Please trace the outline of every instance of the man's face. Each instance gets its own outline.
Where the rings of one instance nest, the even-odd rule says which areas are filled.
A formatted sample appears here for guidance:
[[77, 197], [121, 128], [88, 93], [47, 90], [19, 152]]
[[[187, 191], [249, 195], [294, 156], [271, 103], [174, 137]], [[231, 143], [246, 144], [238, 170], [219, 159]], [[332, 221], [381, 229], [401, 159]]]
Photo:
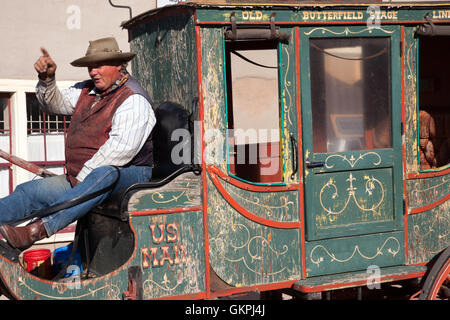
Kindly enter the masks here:
[[112, 62], [105, 62], [107, 63], [102, 63], [88, 67], [88, 71], [91, 78], [96, 88], [101, 91], [104, 91], [111, 87], [120, 76], [121, 64]]

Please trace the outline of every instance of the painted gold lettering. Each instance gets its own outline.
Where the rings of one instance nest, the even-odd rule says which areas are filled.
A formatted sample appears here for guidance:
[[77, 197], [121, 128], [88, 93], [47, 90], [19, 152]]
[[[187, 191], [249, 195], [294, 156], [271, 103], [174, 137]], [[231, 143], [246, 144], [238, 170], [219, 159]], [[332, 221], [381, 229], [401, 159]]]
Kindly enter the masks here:
[[156, 225], [150, 225], [150, 228], [152, 232], [152, 235], [153, 243], [158, 244], [162, 242], [164, 238], [164, 224], [159, 224], [158, 227], [160, 231], [160, 235], [159, 238], [156, 238], [155, 233], [155, 229]]
[[176, 242], [178, 238], [178, 228], [176, 224], [174, 223], [170, 223], [166, 225], [167, 234], [167, 238], [166, 242]]
[[[144, 268], [148, 268], [150, 264], [149, 263], [147, 260], [147, 259], [152, 262], [152, 266], [155, 267], [159, 265], [156, 255], [158, 248], [156, 247], [152, 247], [154, 248], [150, 248], [150, 255], [149, 252], [149, 248], [142, 248], [141, 251], [142, 259], [143, 257], [142, 266]], [[153, 256], [153, 261], [151, 261], [151, 260]]]
[[163, 246], [161, 247], [162, 253], [162, 257], [159, 263], [160, 266], [163, 266], [166, 260], [168, 261], [170, 265], [173, 265], [174, 262], [172, 258], [170, 257], [169, 252], [169, 246]]
[[242, 19], [245, 20], [249, 20], [249, 12], [247, 11], [243, 11], [242, 14]]

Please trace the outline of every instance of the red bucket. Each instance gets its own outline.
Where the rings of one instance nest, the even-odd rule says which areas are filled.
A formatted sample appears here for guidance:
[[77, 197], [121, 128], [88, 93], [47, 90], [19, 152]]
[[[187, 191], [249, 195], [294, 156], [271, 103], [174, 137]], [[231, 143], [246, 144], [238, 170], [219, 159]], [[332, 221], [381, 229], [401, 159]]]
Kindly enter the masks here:
[[23, 253], [23, 257], [24, 265], [27, 271], [33, 274], [38, 277], [48, 279], [51, 275], [51, 251], [48, 249], [37, 249], [33, 250], [29, 250]]

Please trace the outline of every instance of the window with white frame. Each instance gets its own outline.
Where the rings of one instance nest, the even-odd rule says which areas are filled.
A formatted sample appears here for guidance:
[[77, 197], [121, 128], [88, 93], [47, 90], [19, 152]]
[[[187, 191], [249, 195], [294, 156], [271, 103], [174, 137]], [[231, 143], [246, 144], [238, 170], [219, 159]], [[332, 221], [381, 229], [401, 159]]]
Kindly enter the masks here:
[[70, 121], [70, 117], [57, 115], [49, 115], [43, 112], [39, 107], [39, 103], [34, 93], [26, 93], [27, 124], [28, 148], [29, 161], [49, 169], [58, 175], [66, 172], [64, 167], [65, 161], [64, 147], [65, 145], [66, 134]]
[[[10, 99], [11, 95], [8, 93], [0, 93], [0, 149], [7, 153], [11, 153], [11, 141], [10, 114], [11, 104]], [[0, 197], [3, 197], [7, 195], [12, 192], [12, 180], [11, 163], [1, 158], [0, 161]]]

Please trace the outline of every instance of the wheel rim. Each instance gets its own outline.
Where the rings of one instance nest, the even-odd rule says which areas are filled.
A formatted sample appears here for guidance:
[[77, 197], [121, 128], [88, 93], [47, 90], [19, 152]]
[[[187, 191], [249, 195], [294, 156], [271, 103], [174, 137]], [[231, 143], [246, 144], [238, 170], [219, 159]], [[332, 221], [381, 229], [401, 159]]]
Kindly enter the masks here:
[[432, 289], [431, 287], [429, 298], [432, 300], [448, 300], [448, 296], [441, 296], [440, 293], [441, 289], [448, 286], [450, 282], [450, 259], [448, 259], [444, 266], [441, 269], [436, 279], [433, 284]]

